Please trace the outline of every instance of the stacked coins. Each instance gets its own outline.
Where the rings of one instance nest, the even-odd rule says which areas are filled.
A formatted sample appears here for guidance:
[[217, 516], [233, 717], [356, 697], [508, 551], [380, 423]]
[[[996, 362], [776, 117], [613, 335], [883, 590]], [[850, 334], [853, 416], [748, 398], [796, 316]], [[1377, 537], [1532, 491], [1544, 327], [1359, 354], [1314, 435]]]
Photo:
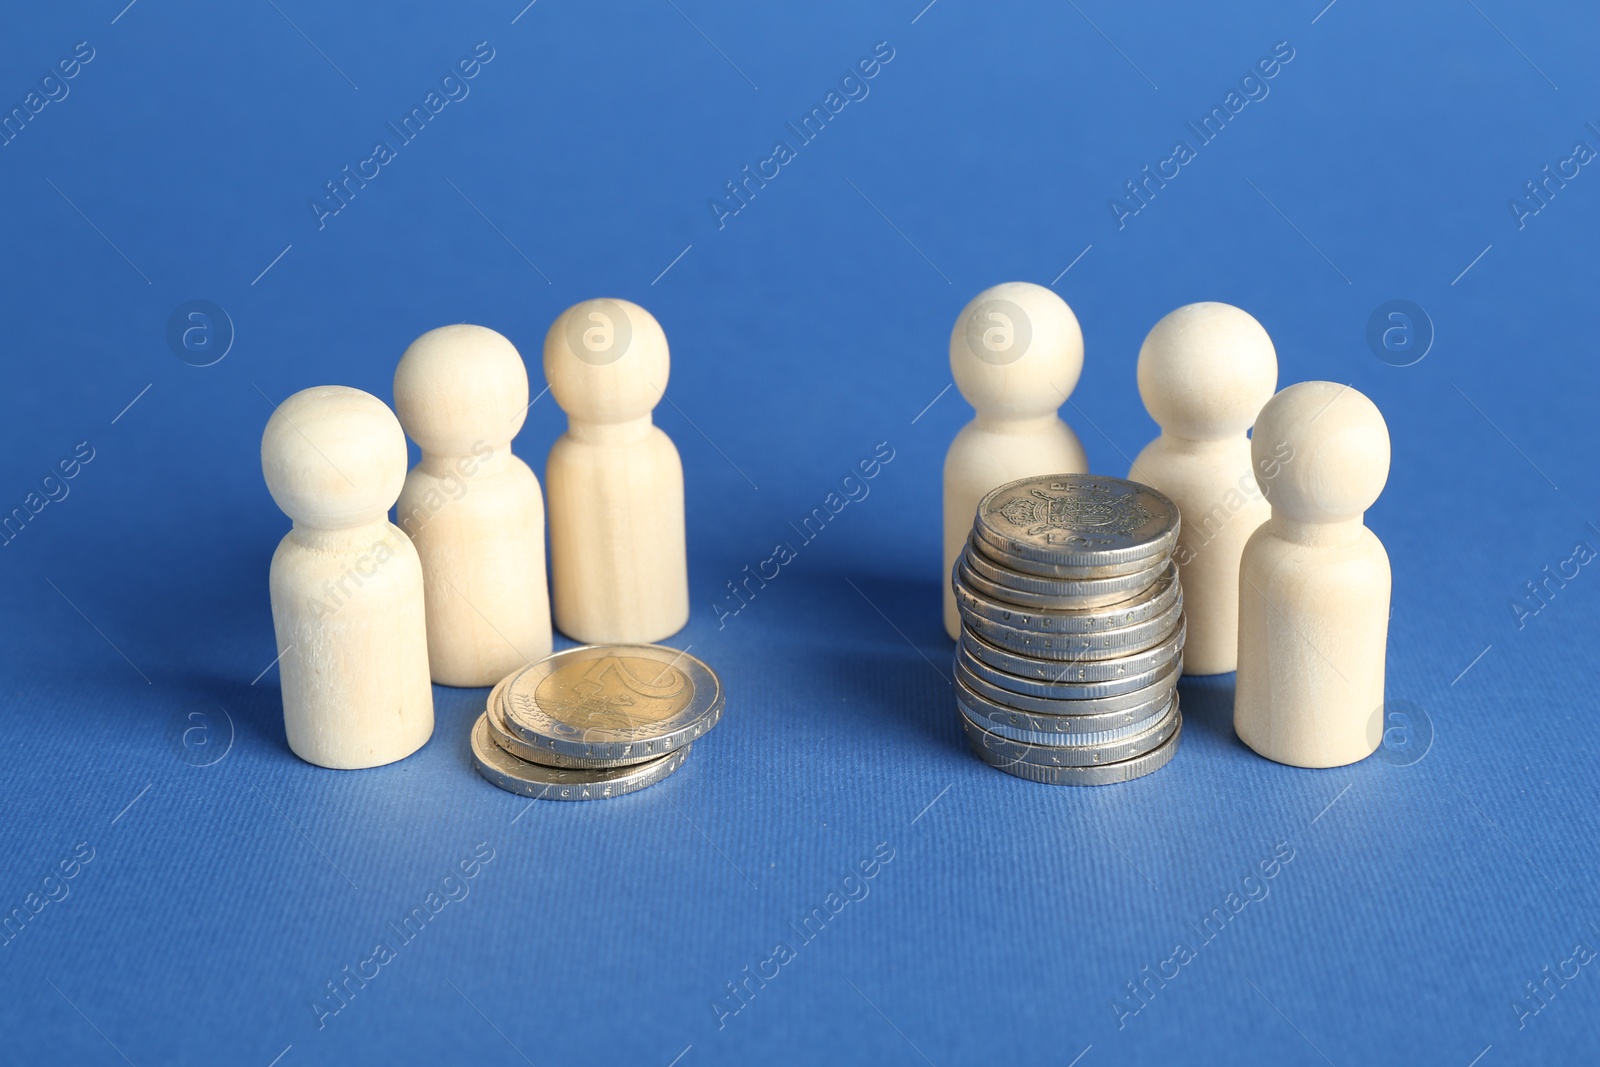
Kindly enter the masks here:
[[705, 664], [688, 653], [655, 645], [583, 646], [559, 652], [513, 672], [494, 687], [470, 737], [475, 764], [485, 779], [508, 791], [540, 799], [571, 800], [601, 799], [638, 791], [669, 776], [685, 762], [693, 743], [719, 721], [725, 704], [720, 678]]
[[971, 536], [951, 575], [962, 623], [955, 665], [957, 701], [963, 727], [975, 752], [989, 764], [1019, 777], [1050, 784], [1098, 785], [1132, 780], [1165, 766], [1178, 748], [1181, 723], [1176, 684], [1181, 671], [1185, 624], [1177, 564], [1171, 557], [1179, 533], [1179, 512], [1171, 499], [1140, 483], [1093, 475], [1057, 475], [1022, 479], [999, 487], [980, 500]]

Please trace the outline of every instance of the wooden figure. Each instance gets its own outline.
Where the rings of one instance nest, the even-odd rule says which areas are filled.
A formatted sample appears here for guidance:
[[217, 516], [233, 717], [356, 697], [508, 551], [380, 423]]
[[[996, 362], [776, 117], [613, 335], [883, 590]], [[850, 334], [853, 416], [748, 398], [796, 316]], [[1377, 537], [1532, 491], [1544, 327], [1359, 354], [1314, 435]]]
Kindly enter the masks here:
[[[1258, 481], [1271, 506], [1271, 516], [1246, 543], [1240, 568], [1240, 627], [1234, 723], [1238, 736], [1256, 752], [1278, 762], [1301, 767], [1338, 767], [1366, 758], [1380, 745], [1391, 571], [1385, 548], [1362, 520], [1385, 486], [1390, 462], [1390, 440], [1384, 419], [1370, 399], [1348, 386], [1314, 380], [1290, 386], [1269, 400], [1257, 418], [1252, 446]], [[1291, 458], [1279, 461], [1272, 451], [1280, 441], [1288, 444]]]
[[517, 349], [498, 332], [476, 325], [451, 325], [426, 332], [407, 348], [393, 379], [396, 409], [402, 425], [423, 452], [420, 463], [409, 472], [397, 504], [398, 525], [409, 535], [420, 557], [424, 582], [430, 671], [435, 682], [452, 686], [491, 686], [519, 666], [550, 654], [552, 641], [544, 542], [544, 505], [539, 481], [527, 464], [511, 453], [511, 440], [522, 426], [529, 406], [528, 375]]
[[404, 434], [394, 414], [377, 398], [354, 388], [322, 385], [296, 393], [281, 404], [266, 425], [261, 451], [264, 479], [275, 502], [294, 522], [272, 558], [269, 584], [279, 660], [286, 733], [291, 750], [307, 762], [329, 768], [370, 768], [402, 759], [427, 743], [435, 722], [429, 681], [421, 567], [411, 542], [386, 517], [404, 482], [407, 458]]
[[1180, 307], [1160, 320], [1146, 337], [1139, 354], [1136, 379], [1146, 408], [1163, 432], [1138, 455], [1127, 477], [1162, 491], [1178, 505], [1182, 522], [1176, 553], [1188, 625], [1183, 661], [1185, 675], [1217, 674], [1235, 670], [1238, 644], [1239, 562], [1246, 541], [1271, 512], [1252, 472], [1251, 443], [1246, 434], [1276, 388], [1277, 364], [1274, 347], [1263, 327], [1246, 312], [1225, 303], [1205, 302]]
[[943, 468], [944, 564], [941, 579], [944, 627], [952, 639], [959, 635], [959, 620], [950, 572], [972, 528], [980, 497], [1001, 484], [1033, 475], [1087, 472], [1087, 460], [1079, 439], [1056, 413], [1077, 384], [1084, 360], [1081, 329], [1070, 307], [1051, 290], [1032, 283], [1011, 281], [980, 292], [963, 310], [953, 329], [948, 351], [955, 384], [976, 412], [974, 419], [961, 429], [950, 445]]
[[557, 627], [573, 639], [589, 643], [651, 643], [668, 637], [686, 625], [689, 611], [682, 465], [674, 443], [653, 423], [651, 413], [664, 394], [670, 367], [669, 349], [661, 326], [644, 308], [624, 300], [600, 298], [579, 303], [562, 314], [550, 328], [544, 344], [544, 370], [554, 399], [568, 415], [569, 429], [553, 446], [546, 467], [554, 613]]

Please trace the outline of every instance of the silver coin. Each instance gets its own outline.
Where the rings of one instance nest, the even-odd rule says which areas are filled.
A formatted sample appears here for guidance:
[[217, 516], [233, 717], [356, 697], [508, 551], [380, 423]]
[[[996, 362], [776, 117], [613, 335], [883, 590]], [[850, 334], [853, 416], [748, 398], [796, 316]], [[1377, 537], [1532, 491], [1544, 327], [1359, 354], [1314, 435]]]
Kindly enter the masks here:
[[1053, 701], [1078, 701], [1125, 695], [1147, 688], [1176, 667], [1181, 669], [1182, 653], [1144, 673], [1102, 682], [1080, 682], [1039, 680], [1014, 674], [994, 667], [977, 658], [963, 642], [958, 641], [956, 654], [958, 663], [971, 673], [999, 689], [1019, 696], [1046, 699]]
[[1096, 660], [1043, 660], [1009, 651], [988, 642], [963, 625], [960, 641], [972, 656], [998, 670], [1038, 681], [1079, 684], [1112, 681], [1145, 674], [1166, 664], [1181, 652], [1186, 632], [1186, 621], [1180, 613], [1175, 630], [1158, 643], [1137, 653], [1112, 659]]
[[973, 571], [969, 565], [968, 554], [965, 549], [958, 557], [955, 575], [963, 584], [991, 599], [1026, 609], [1058, 611], [1090, 610], [1120, 604], [1131, 599], [1138, 599], [1139, 593], [1130, 596], [1122, 591], [1104, 593], [1097, 596], [1082, 596], [1069, 600], [1057, 595], [1043, 595], [1024, 591], [998, 584]]
[[1176, 663], [1146, 687], [1115, 696], [1069, 700], [1036, 697], [1008, 692], [977, 675], [958, 658], [954, 673], [956, 682], [973, 697], [973, 707], [982, 709], [981, 717], [1016, 730], [1045, 735], [1112, 730], [1144, 721], [1161, 712], [1178, 680], [1179, 668]]
[[975, 617], [1019, 630], [1049, 634], [1089, 633], [1138, 624], [1169, 609], [1182, 595], [1176, 562], [1169, 562], [1151, 587], [1135, 597], [1104, 606], [1078, 609], [1029, 608], [987, 596], [963, 582], [958, 567], [952, 567], [952, 585], [959, 608], [969, 620]]
[[1087, 474], [1067, 474], [1020, 479], [1000, 486], [979, 500], [973, 531], [1003, 559], [1018, 558], [1056, 566], [1097, 567], [1154, 559], [1171, 552], [1179, 534], [1180, 518], [1176, 505], [1164, 494], [1134, 481]]
[[969, 537], [965, 550], [968, 569], [1000, 589], [1051, 599], [1063, 607], [1074, 605], [1102, 605], [1136, 597], [1155, 583], [1166, 570], [1170, 557], [1165, 555], [1154, 556], [1144, 568], [1119, 576], [1079, 580], [1036, 576], [1015, 571], [998, 559], [974, 537]]
[[1001, 760], [1013, 763], [1024, 763], [1046, 768], [1097, 766], [1136, 758], [1158, 748], [1176, 729], [1180, 719], [1175, 693], [1165, 713], [1139, 731], [1108, 742], [1082, 745], [1038, 744], [1007, 738], [986, 729], [958, 705], [961, 722], [971, 744], [984, 746], [987, 752], [986, 761]]
[[996, 559], [1009, 569], [1029, 576], [1079, 581], [1117, 577], [1134, 573], [1154, 565], [1164, 553], [1158, 553], [1122, 562], [1089, 566], [1046, 563], [1015, 556], [1000, 556], [1001, 548], [981, 539], [978, 543], [987, 555]]
[[1118, 762], [1082, 767], [1058, 766], [1048, 767], [1013, 760], [991, 749], [982, 738], [974, 738], [973, 734], [978, 728], [963, 720], [971, 746], [977, 755], [992, 766], [1018, 777], [1043, 784], [1092, 786], [1122, 783], [1150, 774], [1166, 765], [1176, 753], [1181, 739], [1182, 717], [1180, 712], [1173, 732], [1160, 747], [1142, 755]]
[[1019, 655], [1060, 662], [1086, 662], [1130, 656], [1154, 646], [1170, 635], [1183, 612], [1183, 604], [1180, 597], [1170, 605], [1166, 612], [1130, 626], [1084, 634], [1041, 634], [992, 622], [979, 616], [965, 615], [964, 622], [974, 633], [996, 646]]
[[[958, 681], [955, 688], [959, 711], [980, 727], [1007, 739], [1036, 745], [1055, 746], [1089, 746], [1109, 744], [1138, 734], [1155, 725], [1169, 713], [1175, 690], [1168, 688], [1154, 701], [1144, 706], [1137, 716], [1122, 724], [1093, 729], [1083, 724], [1084, 716], [1024, 716], [1024, 723], [1044, 725], [1046, 729], [1034, 729], [1016, 724], [1017, 712], [978, 696], [970, 687]], [[1114, 718], [1128, 717], [1120, 714]]]
[[472, 730], [471, 744], [475, 765], [482, 776], [495, 785], [510, 792], [538, 799], [578, 801], [614, 797], [637, 791], [664, 779], [682, 766], [691, 748], [686, 745], [665, 756], [643, 763], [608, 769], [577, 769], [552, 767], [519, 759], [500, 747], [493, 738], [485, 715], [479, 717]]
[[620, 759], [591, 759], [569, 756], [527, 743], [507, 726], [504, 693], [507, 686], [517, 675], [512, 675], [494, 688], [487, 702], [485, 711], [492, 739], [510, 754], [520, 759], [553, 767], [580, 769], [600, 769], [632, 765], [660, 757], [665, 751], [637, 753], [631, 757]]
[[510, 681], [503, 695], [504, 726], [525, 744], [546, 753], [609, 765], [663, 755], [697, 740], [719, 720], [724, 706], [723, 688], [715, 672], [689, 653], [654, 645], [594, 645], [565, 650], [532, 664]]

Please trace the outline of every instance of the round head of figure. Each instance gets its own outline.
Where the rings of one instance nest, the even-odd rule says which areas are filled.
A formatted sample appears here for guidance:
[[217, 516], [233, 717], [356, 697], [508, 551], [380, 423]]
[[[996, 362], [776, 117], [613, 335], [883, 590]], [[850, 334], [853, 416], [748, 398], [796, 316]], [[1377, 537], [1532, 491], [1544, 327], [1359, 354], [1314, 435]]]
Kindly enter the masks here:
[[1222, 302], [1202, 302], [1181, 307], [1162, 318], [1150, 331], [1140, 349], [1137, 366], [1138, 387], [1146, 408], [1164, 432], [1189, 439], [1212, 440], [1237, 436], [1249, 429], [1277, 386], [1277, 362], [1274, 346], [1264, 328], [1247, 312]]
[[653, 316], [637, 305], [622, 299], [600, 298], [578, 303], [559, 315], [547, 334], [544, 346], [544, 372], [555, 400], [570, 418], [592, 423], [621, 423], [648, 416], [664, 395], [670, 369], [670, 355], [664, 332]]
[[1031, 283], [1010, 281], [983, 291], [963, 309], [952, 331], [949, 347], [951, 371], [959, 391], [980, 414], [1000, 418], [1030, 418], [1053, 414], [1076, 387], [1083, 365], [1083, 340], [1080, 326], [1070, 307], [1050, 289]]
[[1390, 464], [1390, 438], [1384, 418], [1369, 398], [1348, 386], [1322, 381], [1308, 381], [1289, 386], [1267, 401], [1257, 419], [1252, 439], [1252, 456], [1258, 482], [1271, 505], [1289, 519], [1313, 524], [1357, 519], [1376, 501], [1386, 482]]
[[405, 430], [425, 453], [466, 456], [477, 443], [499, 445], [510, 441], [521, 428], [529, 403], [528, 377], [522, 359], [513, 345], [498, 332], [481, 326], [463, 324], [442, 327], [423, 334], [408, 347], [397, 367], [394, 380], [395, 409]]
[[269, 420], [262, 439], [261, 454], [264, 478], [275, 503], [296, 523], [315, 528], [336, 529], [382, 520], [399, 495], [408, 469], [405, 436], [396, 417], [381, 400], [361, 390], [340, 386], [319, 386], [300, 391], [282, 402]]

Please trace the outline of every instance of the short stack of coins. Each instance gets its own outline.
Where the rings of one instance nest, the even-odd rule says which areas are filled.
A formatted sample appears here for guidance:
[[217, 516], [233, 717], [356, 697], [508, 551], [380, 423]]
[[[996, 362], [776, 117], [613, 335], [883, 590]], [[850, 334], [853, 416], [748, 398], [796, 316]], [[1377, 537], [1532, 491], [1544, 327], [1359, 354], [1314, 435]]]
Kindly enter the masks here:
[[1162, 493], [1136, 482], [1087, 474], [1031, 477], [990, 491], [979, 503], [971, 536], [951, 575], [962, 623], [954, 670], [960, 720], [974, 751], [992, 766], [1032, 781], [1061, 785], [1097, 785], [1128, 781], [1164, 767], [1178, 747], [1182, 723], [1177, 694], [1186, 624], [1177, 566], [1172, 556], [1180, 525], [1178, 507]]
[[720, 679], [706, 664], [686, 652], [654, 645], [596, 645], [563, 650], [511, 673], [494, 687], [471, 735], [475, 766], [486, 779], [505, 790], [539, 799], [584, 800], [621, 796], [660, 782], [684, 764], [693, 743], [719, 722], [725, 702]]

